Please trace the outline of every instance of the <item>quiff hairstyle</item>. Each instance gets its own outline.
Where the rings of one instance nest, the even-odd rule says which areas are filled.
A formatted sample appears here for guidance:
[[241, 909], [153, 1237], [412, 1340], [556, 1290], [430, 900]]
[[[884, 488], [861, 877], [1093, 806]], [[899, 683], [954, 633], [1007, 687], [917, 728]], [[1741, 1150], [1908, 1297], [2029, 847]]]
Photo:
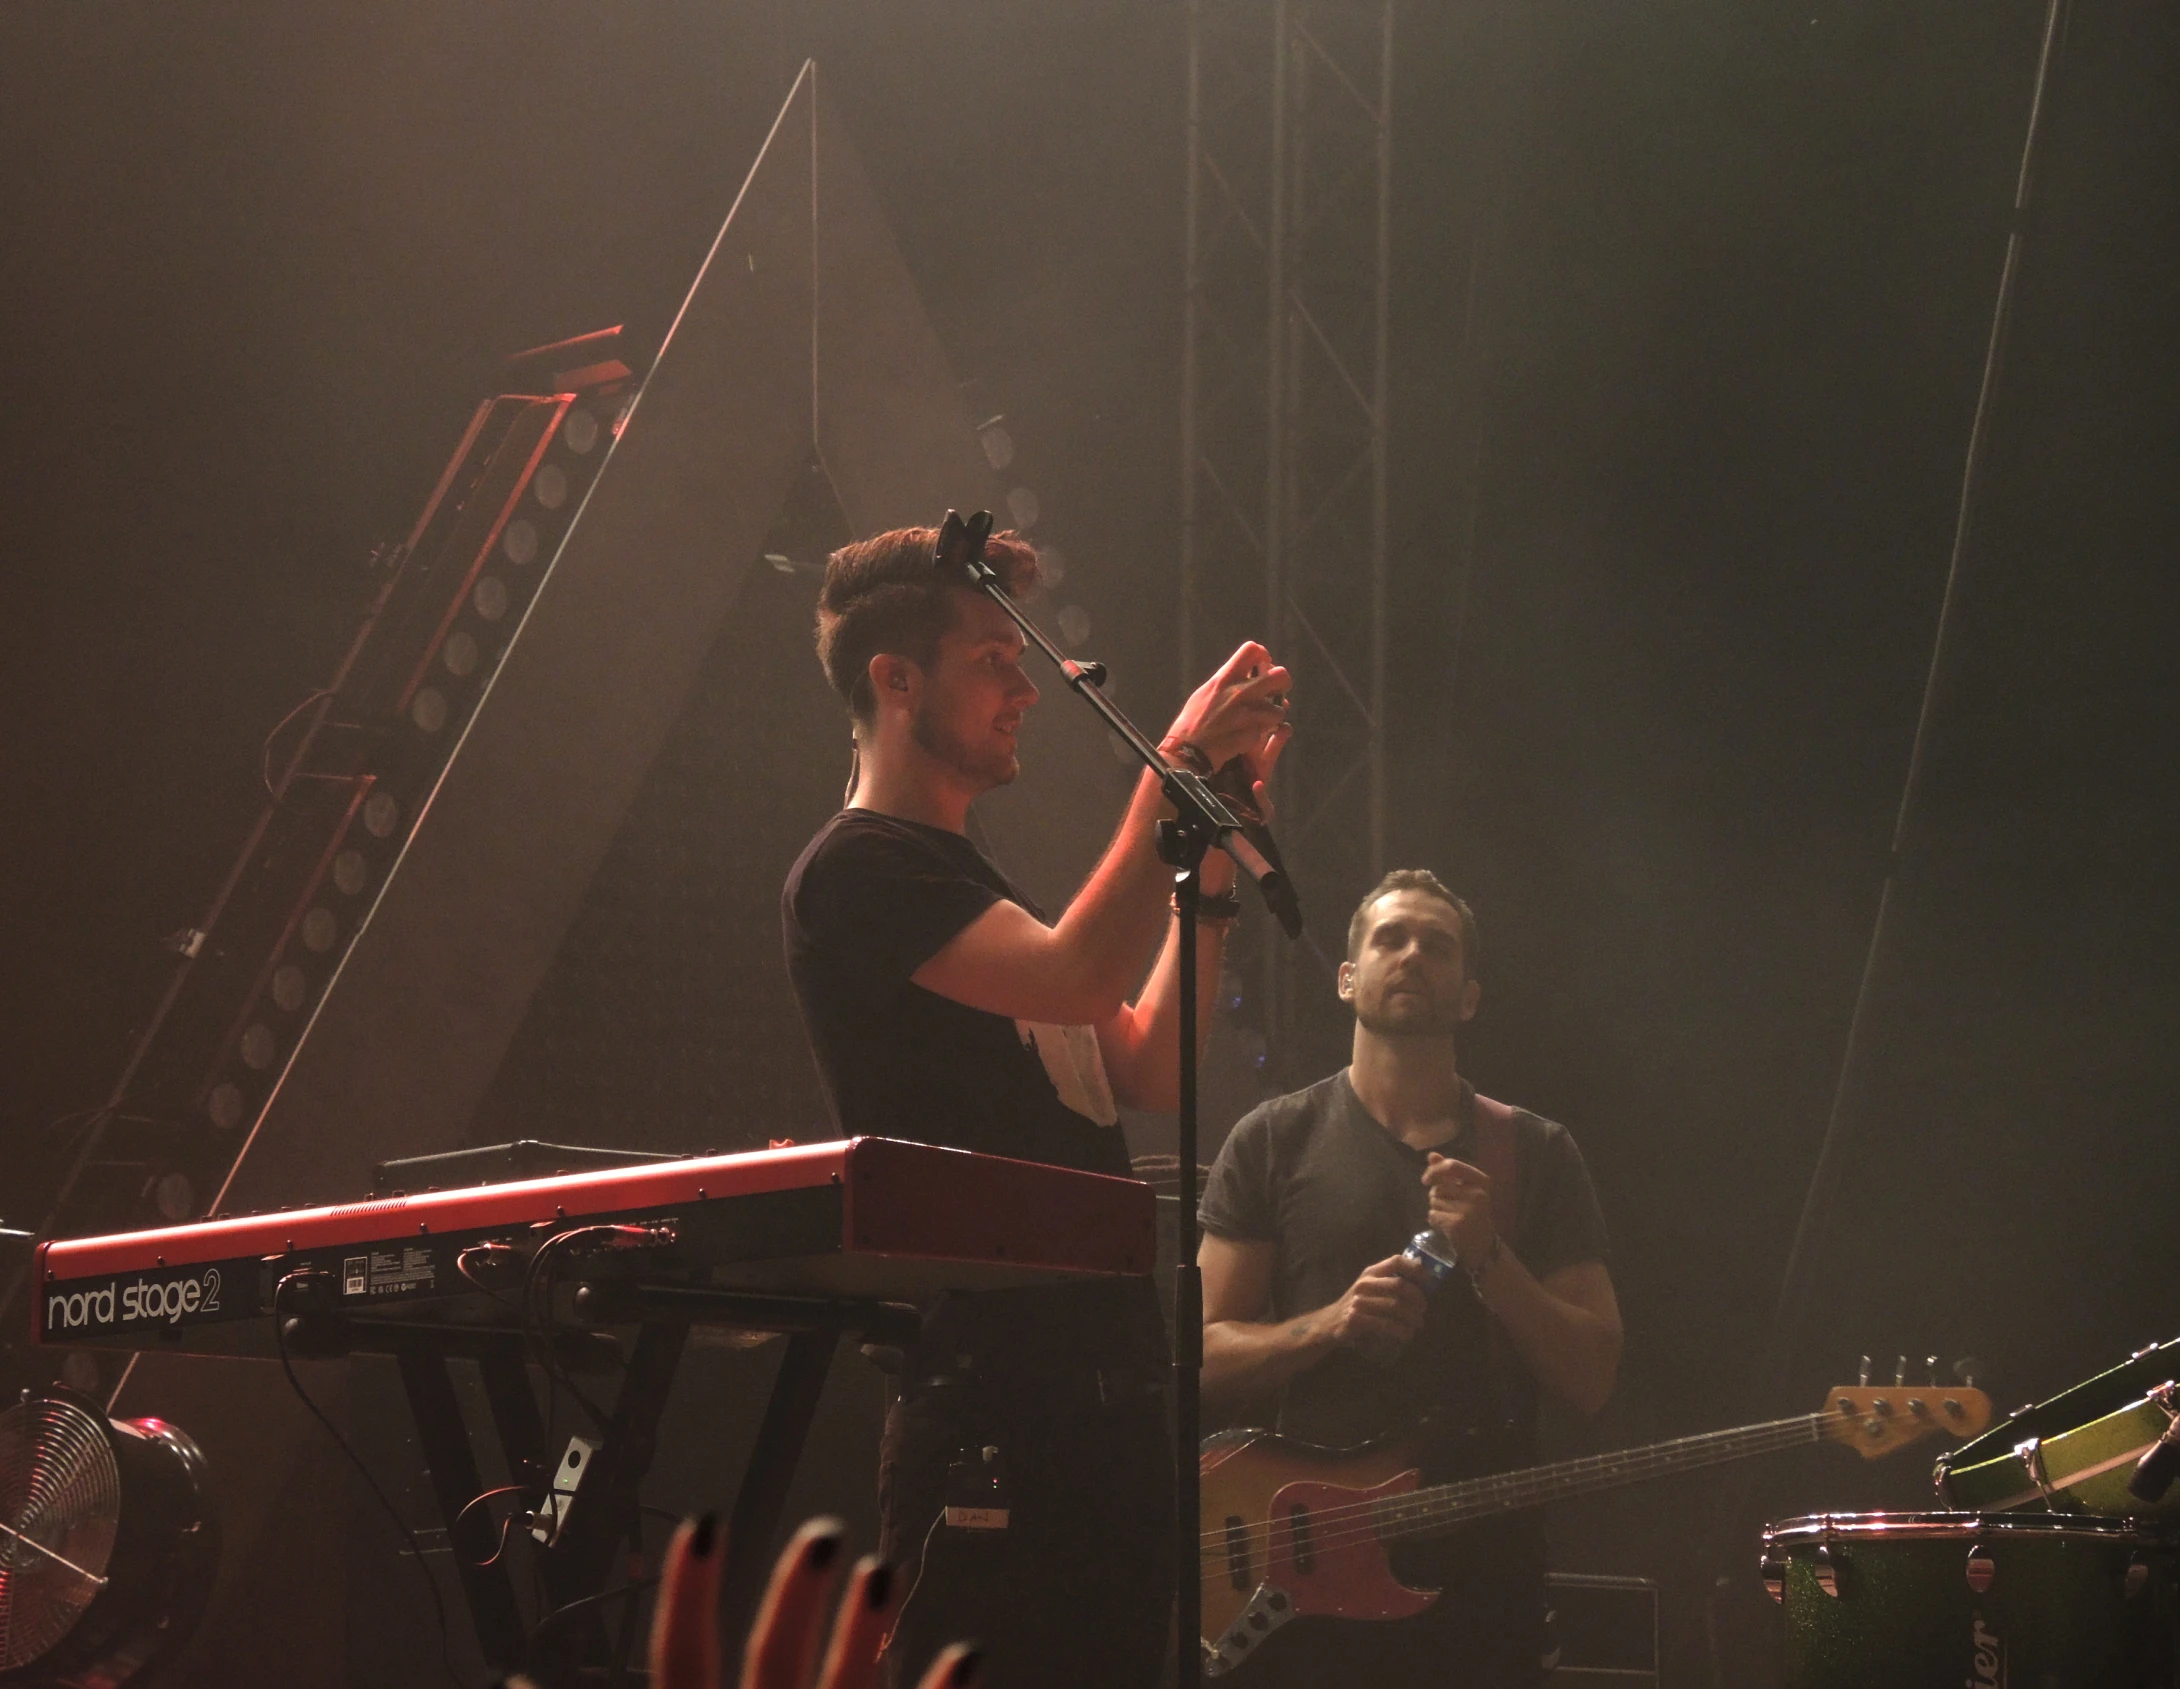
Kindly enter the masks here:
[[1370, 912], [1378, 901], [1391, 894], [1404, 891], [1420, 892], [1441, 900], [1453, 909], [1459, 920], [1464, 975], [1475, 978], [1479, 946], [1477, 922], [1468, 904], [1439, 880], [1431, 871], [1423, 869], [1395, 869], [1388, 873], [1361, 901], [1350, 920], [1346, 959], [1356, 961], [1368, 928]]
[[[827, 678], [857, 722], [867, 725], [876, 719], [876, 701], [868, 674], [871, 659], [881, 653], [902, 656], [928, 671], [935, 663], [940, 640], [959, 620], [957, 593], [971, 589], [962, 574], [941, 572], [934, 563], [938, 530], [929, 526], [886, 531], [840, 549], [829, 556], [816, 612], [816, 649]], [[1027, 597], [1039, 580], [1039, 566], [1034, 548], [1009, 530], [989, 537], [983, 554], [1012, 598]]]

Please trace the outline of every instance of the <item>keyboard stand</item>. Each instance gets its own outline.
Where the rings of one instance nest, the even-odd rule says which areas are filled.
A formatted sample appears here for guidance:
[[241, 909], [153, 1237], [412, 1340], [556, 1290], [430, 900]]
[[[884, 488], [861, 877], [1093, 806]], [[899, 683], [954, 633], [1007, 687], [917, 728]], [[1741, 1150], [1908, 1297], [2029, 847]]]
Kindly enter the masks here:
[[[638, 1489], [653, 1460], [658, 1428], [692, 1324], [779, 1333], [787, 1337], [757, 1438], [728, 1517], [719, 1609], [723, 1637], [745, 1636], [766, 1586], [795, 1471], [837, 1348], [844, 1335], [905, 1348], [918, 1330], [917, 1312], [908, 1305], [645, 1284], [639, 1278], [578, 1282], [572, 1301], [582, 1325], [556, 1324], [555, 1336], [579, 1333], [596, 1360], [621, 1346], [600, 1338], [595, 1325], [634, 1326], [603, 1433], [587, 1427], [561, 1451], [548, 1448], [525, 1335], [509, 1327], [466, 1327], [302, 1311], [291, 1341], [297, 1352], [320, 1357], [366, 1351], [395, 1357], [481, 1651], [495, 1672], [525, 1671], [545, 1689], [575, 1684], [585, 1668], [605, 1667], [619, 1683], [636, 1642], [633, 1604], [613, 1640], [603, 1624], [618, 1550], [639, 1539]], [[551, 1504], [550, 1539], [536, 1548], [549, 1610], [527, 1628], [504, 1558], [484, 1566], [452, 1532], [455, 1519], [486, 1487], [448, 1363], [458, 1356], [477, 1362], [502, 1456], [513, 1480], [542, 1487]]]

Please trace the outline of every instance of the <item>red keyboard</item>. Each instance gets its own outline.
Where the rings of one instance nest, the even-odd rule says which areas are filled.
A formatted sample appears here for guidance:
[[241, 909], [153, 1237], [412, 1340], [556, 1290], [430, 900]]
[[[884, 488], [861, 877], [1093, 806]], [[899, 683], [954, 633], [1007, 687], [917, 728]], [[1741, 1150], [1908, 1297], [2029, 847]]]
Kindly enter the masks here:
[[282, 1280], [303, 1272], [336, 1296], [343, 1317], [500, 1326], [538, 1245], [576, 1229], [570, 1263], [589, 1247], [642, 1251], [648, 1284], [844, 1301], [920, 1302], [939, 1293], [1150, 1273], [1153, 1257], [1154, 1193], [1140, 1182], [904, 1141], [864, 1138], [757, 1152], [680, 1160], [48, 1243], [39, 1248], [35, 1338], [45, 1344], [273, 1355], [273, 1293]]

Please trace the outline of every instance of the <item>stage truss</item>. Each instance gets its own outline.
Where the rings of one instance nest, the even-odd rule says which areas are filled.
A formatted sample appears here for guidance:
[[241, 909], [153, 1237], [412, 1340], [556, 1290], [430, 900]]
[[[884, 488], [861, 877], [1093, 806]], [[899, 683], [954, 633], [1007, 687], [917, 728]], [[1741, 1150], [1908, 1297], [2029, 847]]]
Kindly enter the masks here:
[[1312, 1003], [1326, 1002], [1344, 914], [1382, 873], [1385, 861], [1388, 315], [1395, 10], [1391, 0], [1190, 0], [1189, 35], [1180, 657], [1184, 690], [1243, 637], [1262, 636], [1295, 673], [1295, 736], [1276, 781], [1282, 845], [1313, 922], [1310, 942], [1266, 945], [1247, 973], [1259, 981], [1252, 1021], [1266, 1041], [1268, 1081], [1305, 1058], [1301, 1033]]

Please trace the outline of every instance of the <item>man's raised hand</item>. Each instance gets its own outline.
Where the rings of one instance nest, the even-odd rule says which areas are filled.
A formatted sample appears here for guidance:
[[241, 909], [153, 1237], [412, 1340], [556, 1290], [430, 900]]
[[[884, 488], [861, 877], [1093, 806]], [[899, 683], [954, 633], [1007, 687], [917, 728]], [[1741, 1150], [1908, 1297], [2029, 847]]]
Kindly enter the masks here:
[[1453, 1244], [1462, 1262], [1479, 1268], [1491, 1258], [1496, 1242], [1492, 1200], [1492, 1183], [1489, 1175], [1473, 1165], [1432, 1152], [1422, 1176], [1428, 1195], [1430, 1224]]
[[1186, 702], [1168, 730], [1167, 739], [1180, 738], [1199, 748], [1214, 769], [1239, 756], [1249, 757], [1257, 780], [1268, 775], [1284, 737], [1291, 678], [1287, 669], [1275, 663], [1266, 648], [1253, 641], [1244, 643]]

